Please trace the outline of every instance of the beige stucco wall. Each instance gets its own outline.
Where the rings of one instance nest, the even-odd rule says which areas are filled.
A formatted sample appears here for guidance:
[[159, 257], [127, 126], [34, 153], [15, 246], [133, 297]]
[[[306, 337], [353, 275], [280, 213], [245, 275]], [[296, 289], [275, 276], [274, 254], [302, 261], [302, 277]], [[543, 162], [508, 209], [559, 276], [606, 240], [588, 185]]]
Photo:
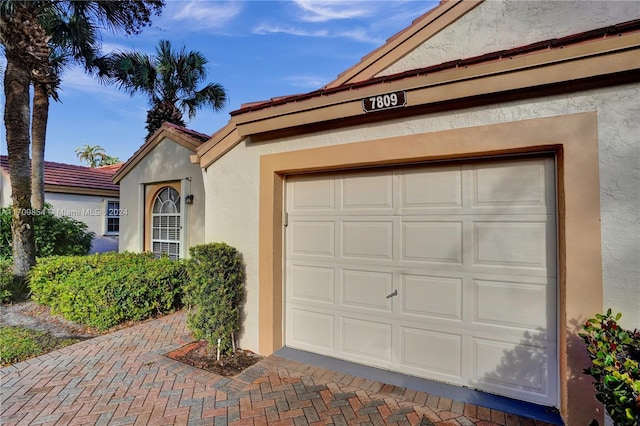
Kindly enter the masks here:
[[165, 138], [146, 155], [120, 182], [120, 203], [121, 209], [126, 209], [128, 214], [121, 218], [119, 251], [143, 251], [144, 213], [144, 190], [145, 186], [162, 182], [181, 181], [187, 186], [186, 192], [194, 195], [193, 205], [184, 205], [187, 223], [186, 242], [187, 246], [204, 243], [204, 203], [205, 197], [201, 167], [191, 163], [189, 157], [193, 152], [179, 144]]
[[599, 160], [600, 164], [604, 305], [623, 313], [623, 323], [630, 327], [638, 326], [640, 321], [640, 242], [637, 238], [640, 220], [640, 127], [634, 117], [640, 116], [640, 88], [636, 84], [612, 88], [592, 90], [572, 95], [564, 95], [421, 116], [413, 118], [329, 131], [267, 142], [252, 143], [245, 140], [207, 169], [207, 211], [206, 241], [224, 241], [236, 247], [243, 253], [247, 272], [247, 299], [244, 311], [246, 316], [241, 342], [243, 347], [254, 350], [258, 349], [258, 259], [259, 181], [259, 163], [261, 155], [301, 149], [468, 127], [585, 112], [596, 111], [598, 115]]
[[70, 216], [87, 224], [89, 228], [88, 230], [93, 232], [97, 235], [103, 235], [106, 229], [105, 216], [106, 200], [117, 200], [117, 198], [108, 198], [97, 196], [45, 192], [45, 202], [51, 204], [53, 213], [58, 216]]
[[[91, 252], [118, 251], [118, 236], [106, 236], [106, 219], [105, 215], [107, 204], [107, 200], [113, 200], [117, 201], [119, 197], [109, 197], [51, 192], [45, 192], [45, 202], [51, 205], [53, 213], [58, 216], [69, 216], [75, 219], [86, 223], [90, 232], [94, 232], [95, 236], [92, 242], [92, 247]], [[11, 188], [9, 179], [4, 173], [0, 172], [0, 207], [4, 207], [12, 204], [11, 195]]]
[[85, 195], [60, 193], [45, 192], [45, 202], [51, 204], [53, 213], [58, 216], [68, 216], [88, 224], [88, 231], [94, 232], [95, 236], [92, 243], [92, 252], [118, 251], [118, 240], [117, 236], [106, 236], [106, 217], [107, 201], [117, 201], [118, 197], [109, 197]]
[[[387, 75], [453, 60], [468, 58], [483, 54], [527, 45], [535, 42], [557, 38], [632, 20], [640, 17], [640, 1], [588, 1], [582, 0], [564, 1], [552, 0], [548, 1], [530, 0], [487, 0], [460, 18], [455, 24], [444, 29], [424, 44], [378, 75]], [[429, 58], [426, 64], [423, 58]]]

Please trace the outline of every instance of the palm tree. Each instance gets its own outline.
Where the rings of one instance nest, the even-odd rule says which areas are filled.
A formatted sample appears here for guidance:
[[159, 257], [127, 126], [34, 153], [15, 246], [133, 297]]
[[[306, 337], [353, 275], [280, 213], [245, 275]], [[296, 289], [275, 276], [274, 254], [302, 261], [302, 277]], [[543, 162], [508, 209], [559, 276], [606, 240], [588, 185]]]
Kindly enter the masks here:
[[45, 152], [46, 130], [48, 121], [49, 103], [49, 98], [59, 101], [57, 91], [60, 81], [58, 67], [54, 65], [58, 60], [55, 58], [50, 58], [49, 63], [52, 64], [51, 69], [53, 74], [50, 82], [33, 81], [33, 107], [31, 125], [31, 172], [32, 200], [33, 208], [41, 211], [44, 207], [44, 158]]
[[59, 7], [49, 7], [42, 10], [40, 21], [49, 37], [49, 61], [52, 78], [46, 85], [36, 78], [33, 82], [33, 108], [31, 124], [31, 167], [32, 199], [33, 207], [37, 210], [44, 208], [44, 164], [45, 146], [49, 107], [49, 98], [59, 101], [57, 91], [64, 68], [72, 62], [83, 65], [87, 73], [102, 78], [107, 75], [105, 58], [100, 56], [100, 47], [96, 42], [99, 37], [93, 23], [87, 20], [75, 9], [66, 10]]
[[[51, 88], [57, 81], [51, 70], [48, 41], [50, 36], [45, 29], [43, 20], [52, 10], [80, 17], [98, 34], [97, 28], [101, 28], [133, 34], [139, 33], [144, 26], [150, 24], [152, 13], [159, 14], [164, 4], [164, 0], [133, 0], [124, 2], [115, 0], [96, 1], [76, 0], [0, 0], [0, 39], [7, 62], [4, 79], [5, 107], [4, 115], [13, 206], [12, 215], [13, 273], [16, 280], [23, 281], [30, 267], [35, 263], [29, 151], [30, 142], [29, 127], [30, 115], [29, 88], [32, 83]], [[98, 47], [101, 41], [96, 36], [94, 43]]]
[[84, 144], [82, 147], [76, 148], [75, 152], [77, 156], [80, 161], [86, 162], [89, 167], [98, 167], [103, 161], [106, 157], [110, 157], [106, 153], [103, 147], [96, 145], [92, 145]]
[[29, 269], [35, 262], [35, 246], [33, 228], [33, 217], [31, 213], [31, 193], [29, 147], [29, 123], [30, 119], [29, 96], [29, 87], [35, 74], [44, 85], [50, 71], [48, 61], [48, 48], [46, 34], [38, 19], [38, 3], [3, 1], [0, 5], [0, 41], [3, 45], [7, 62], [4, 79], [5, 107], [4, 115], [7, 138], [7, 147], [12, 196], [12, 231], [13, 275], [23, 282]]
[[122, 161], [116, 156], [105, 155], [100, 159], [100, 161], [97, 166], [100, 167], [104, 166], [113, 165], [120, 163]]
[[173, 50], [170, 41], [160, 40], [155, 56], [133, 51], [117, 53], [113, 56], [114, 64], [114, 80], [120, 88], [132, 95], [138, 92], [145, 94], [148, 98], [150, 107], [147, 113], [146, 126], [148, 139], [165, 121], [184, 126], [183, 113], [187, 113], [189, 119], [194, 118], [197, 110], [207, 106], [217, 111], [223, 109], [227, 101], [227, 94], [221, 84], [209, 83], [198, 90], [198, 85], [206, 79], [206, 65], [208, 61], [200, 52], [194, 51], [187, 52], [184, 45], [180, 51]]

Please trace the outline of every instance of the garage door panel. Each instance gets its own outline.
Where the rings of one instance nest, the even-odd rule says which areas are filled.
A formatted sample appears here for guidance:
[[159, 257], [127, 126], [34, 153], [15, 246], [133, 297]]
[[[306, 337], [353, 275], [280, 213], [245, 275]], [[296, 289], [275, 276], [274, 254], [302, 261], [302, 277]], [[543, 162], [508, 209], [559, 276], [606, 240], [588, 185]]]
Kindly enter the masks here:
[[393, 260], [393, 246], [394, 228], [392, 220], [380, 220], [378, 221], [346, 221], [342, 222], [342, 256], [345, 258], [355, 258], [377, 260]]
[[463, 226], [462, 222], [424, 221], [415, 221], [409, 222], [403, 221], [402, 226], [403, 237], [402, 256], [403, 260], [439, 263], [447, 263], [462, 264], [463, 250], [462, 232]]
[[342, 351], [346, 354], [352, 354], [362, 358], [367, 358], [372, 360], [377, 364], [391, 362], [392, 334], [392, 328], [391, 324], [349, 317], [343, 317], [341, 321]]
[[326, 354], [326, 350], [335, 351], [334, 336], [334, 315], [303, 309], [288, 309], [291, 330], [288, 339], [291, 343], [299, 345], [312, 350], [315, 348], [323, 350]]
[[322, 176], [300, 176], [291, 185], [287, 200], [287, 211], [301, 213], [336, 210], [335, 195], [335, 179]]
[[475, 257], [473, 262], [477, 265], [490, 265], [547, 269], [549, 258], [547, 251], [547, 222], [517, 222], [513, 221], [503, 222], [491, 221], [493, 222], [474, 222], [474, 249]]
[[440, 167], [412, 169], [401, 172], [401, 207], [404, 213], [411, 214], [411, 210], [418, 209], [439, 210], [443, 208], [462, 207], [462, 173], [460, 165], [452, 167]]
[[[498, 325], [524, 329], [539, 330], [545, 330], [554, 324], [549, 324], [548, 307], [550, 303], [547, 283], [539, 284], [533, 284], [514, 281], [500, 281], [474, 280], [474, 321], [479, 324]], [[554, 290], [553, 285], [550, 290]]]
[[473, 172], [474, 182], [474, 206], [509, 206], [546, 207], [547, 201], [547, 183], [546, 162], [513, 161], [508, 163], [483, 165], [477, 166]]
[[462, 279], [420, 275], [408, 275], [402, 274], [402, 287], [401, 292], [402, 308], [401, 312], [405, 314], [417, 315], [425, 317], [450, 319], [460, 321], [462, 320]]
[[342, 181], [342, 208], [345, 210], [352, 210], [356, 209], [361, 210], [381, 209], [389, 211], [393, 211], [393, 177], [385, 172], [379, 173], [369, 173], [347, 174]]
[[328, 303], [335, 303], [335, 269], [332, 267], [323, 267], [292, 264], [288, 271], [292, 278], [292, 283], [290, 295], [293, 299], [306, 300]]
[[401, 359], [403, 364], [416, 368], [425, 372], [430, 372], [450, 376], [449, 379], [459, 379], [462, 374], [462, 360], [463, 340], [461, 334], [447, 333], [436, 331], [407, 327], [401, 327]]
[[369, 271], [342, 269], [342, 305], [371, 309], [379, 311], [391, 312], [392, 308], [391, 299], [385, 297], [392, 292], [393, 284], [393, 277], [392, 273], [386, 272], [387, 273]]
[[[528, 159], [524, 160], [422, 166], [336, 174], [306, 181], [293, 177], [287, 183], [288, 224], [286, 231], [285, 339], [288, 346], [335, 357], [549, 405], [557, 405], [557, 336], [556, 307], [557, 289], [554, 161], [550, 159]], [[318, 191], [320, 200], [314, 198], [310, 191]]]
[[308, 220], [310, 221], [293, 221], [289, 224], [290, 230], [289, 249], [292, 256], [301, 255], [321, 256], [334, 258], [335, 254], [335, 223], [329, 220], [319, 221]]
[[542, 402], [555, 397], [554, 387], [550, 380], [556, 380], [549, 370], [550, 349], [543, 346], [533, 346], [525, 337], [520, 345], [501, 341], [475, 338], [473, 342], [474, 362], [474, 383], [483, 388], [501, 393], [507, 393], [526, 400]]

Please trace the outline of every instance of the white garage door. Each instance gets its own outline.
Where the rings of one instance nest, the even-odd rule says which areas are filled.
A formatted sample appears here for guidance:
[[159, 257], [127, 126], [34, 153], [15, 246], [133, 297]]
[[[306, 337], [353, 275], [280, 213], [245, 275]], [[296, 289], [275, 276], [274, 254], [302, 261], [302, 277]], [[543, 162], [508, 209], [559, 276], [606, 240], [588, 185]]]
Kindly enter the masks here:
[[546, 405], [557, 405], [556, 306], [556, 240], [554, 160], [541, 158], [466, 164], [433, 165], [290, 177], [287, 181], [286, 208], [288, 215], [286, 234], [285, 338], [287, 346], [435, 380], [462, 385]]

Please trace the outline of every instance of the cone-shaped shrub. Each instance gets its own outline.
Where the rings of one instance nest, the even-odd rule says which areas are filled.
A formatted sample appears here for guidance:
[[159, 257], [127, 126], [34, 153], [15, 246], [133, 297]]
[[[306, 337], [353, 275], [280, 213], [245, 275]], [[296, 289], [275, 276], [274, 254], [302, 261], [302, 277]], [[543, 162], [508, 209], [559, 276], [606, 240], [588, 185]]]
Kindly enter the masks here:
[[240, 328], [241, 305], [243, 297], [244, 267], [241, 255], [236, 249], [224, 243], [211, 243], [190, 247], [191, 258], [187, 268], [189, 281], [184, 289], [185, 305], [189, 307], [189, 312], [187, 316], [187, 325], [197, 339], [204, 339], [212, 346], [217, 346], [220, 338], [220, 353], [227, 353], [231, 351], [234, 344], [232, 339]]

